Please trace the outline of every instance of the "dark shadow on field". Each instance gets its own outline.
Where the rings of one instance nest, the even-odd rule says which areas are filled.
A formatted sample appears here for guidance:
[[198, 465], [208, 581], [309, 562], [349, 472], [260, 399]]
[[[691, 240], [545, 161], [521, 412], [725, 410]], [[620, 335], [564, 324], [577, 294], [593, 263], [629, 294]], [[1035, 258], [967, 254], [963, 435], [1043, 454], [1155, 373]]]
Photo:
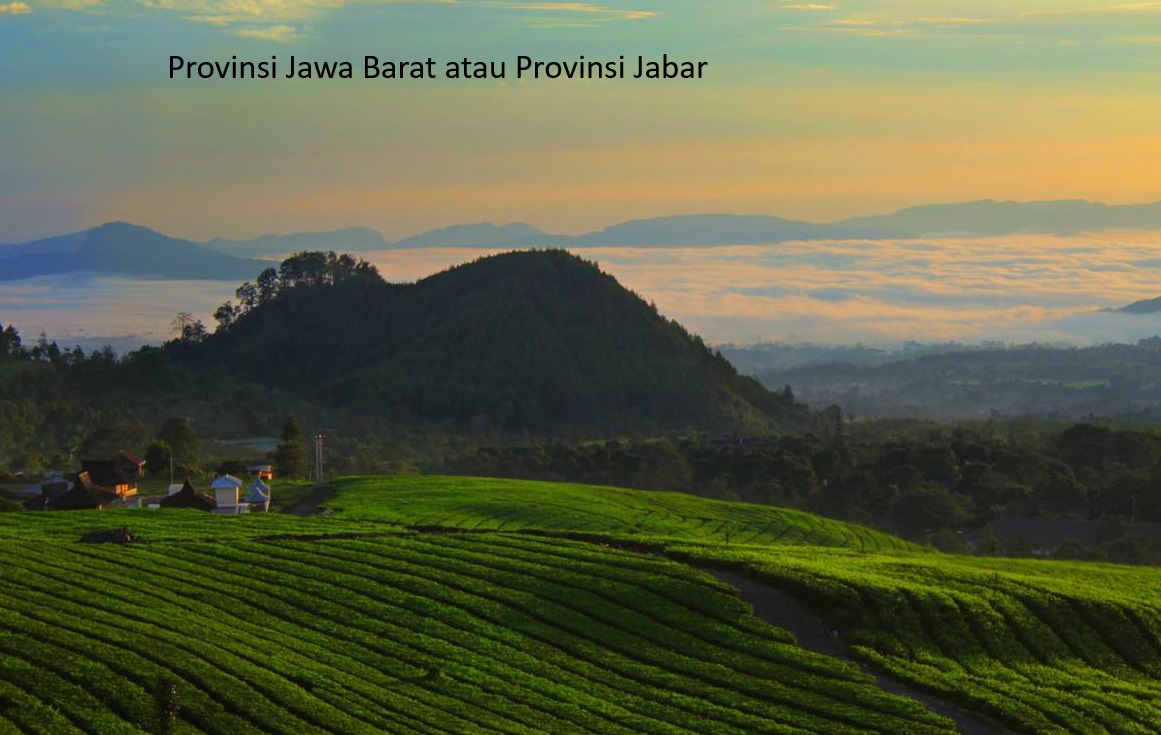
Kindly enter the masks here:
[[792, 596], [784, 591], [736, 572], [702, 567], [703, 571], [738, 589], [741, 599], [753, 606], [756, 617], [792, 633], [803, 648], [816, 653], [853, 662], [876, 679], [877, 685], [885, 691], [913, 699], [931, 711], [954, 721], [958, 731], [964, 735], [1011, 735], [1011, 731], [942, 699], [917, 689], [895, 678], [873, 670], [850, 654], [833, 631], [817, 616]]
[[306, 516], [312, 515], [319, 511], [320, 507], [332, 498], [336, 494], [336, 489], [334, 485], [317, 486], [312, 490], [297, 504], [291, 508], [281, 511], [287, 515]]

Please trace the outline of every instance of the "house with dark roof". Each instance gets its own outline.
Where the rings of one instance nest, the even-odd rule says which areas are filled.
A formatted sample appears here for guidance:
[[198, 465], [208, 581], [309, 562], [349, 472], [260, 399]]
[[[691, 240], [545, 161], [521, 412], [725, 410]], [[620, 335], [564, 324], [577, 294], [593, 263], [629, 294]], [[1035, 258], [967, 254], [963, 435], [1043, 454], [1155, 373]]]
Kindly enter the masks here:
[[159, 505], [163, 508], [191, 508], [211, 512], [215, 509], [216, 505], [214, 498], [196, 491], [187, 476], [180, 490], [171, 494], [160, 500]]
[[93, 483], [124, 498], [136, 495], [138, 482], [144, 474], [145, 459], [122, 449], [112, 459], [104, 460], [85, 459], [80, 461], [82, 470], [88, 473]]
[[82, 471], [71, 479], [71, 486], [63, 492], [55, 493], [47, 490], [23, 503], [25, 509], [46, 511], [102, 509], [121, 502], [124, 498], [117, 493], [95, 485], [87, 472]]

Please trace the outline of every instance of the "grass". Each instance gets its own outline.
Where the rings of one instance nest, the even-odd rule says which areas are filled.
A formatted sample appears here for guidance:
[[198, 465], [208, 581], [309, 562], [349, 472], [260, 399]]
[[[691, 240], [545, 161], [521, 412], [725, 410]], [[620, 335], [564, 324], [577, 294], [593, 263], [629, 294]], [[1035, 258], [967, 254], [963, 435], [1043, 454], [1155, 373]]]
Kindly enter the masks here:
[[836, 629], [861, 659], [903, 680], [984, 713], [1019, 733], [1153, 733], [1161, 721], [1161, 576], [1154, 568], [1027, 560], [972, 558], [938, 555], [863, 555], [837, 549], [727, 549], [700, 545], [670, 550], [679, 557], [741, 569], [804, 600]]
[[[801, 650], [785, 635], [753, 618], [728, 589], [683, 565], [574, 542], [542, 543], [508, 536], [408, 536], [353, 540], [186, 542], [125, 546], [6, 542], [0, 545], [7, 562], [0, 574], [0, 682], [11, 691], [0, 714], [13, 728], [52, 732], [137, 733], [158, 728], [152, 693], [160, 682], [177, 682], [181, 721], [175, 732], [268, 733], [458, 732], [720, 733], [867, 732], [874, 728], [920, 733], [951, 733], [950, 724], [904, 698], [887, 694], [852, 666]], [[625, 564], [635, 574], [616, 580], [605, 571]]]
[[[870, 531], [801, 513], [686, 496], [576, 485], [462, 478], [351, 478], [338, 483], [328, 516], [215, 516], [191, 511], [0, 513], [0, 733], [161, 733], [158, 692], [173, 691], [173, 733], [953, 733], [955, 725], [908, 698], [887, 693], [854, 664], [801, 649], [789, 633], [756, 618], [734, 590], [696, 568], [735, 569], [789, 592], [835, 629], [857, 658], [884, 673], [982, 714], [1013, 733], [1155, 733], [1161, 720], [1161, 573], [1151, 568], [940, 555]], [[77, 544], [89, 529], [124, 527], [152, 544]]]
[[338, 484], [338, 492], [328, 506], [349, 518], [386, 521], [408, 526], [435, 526], [475, 531], [535, 530], [605, 534], [643, 541], [677, 539], [736, 544], [803, 544], [857, 548], [867, 550], [914, 549], [918, 547], [895, 537], [862, 527], [792, 510], [754, 504], [706, 499], [682, 493], [653, 492], [577, 484], [462, 477], [377, 477], [346, 479]]

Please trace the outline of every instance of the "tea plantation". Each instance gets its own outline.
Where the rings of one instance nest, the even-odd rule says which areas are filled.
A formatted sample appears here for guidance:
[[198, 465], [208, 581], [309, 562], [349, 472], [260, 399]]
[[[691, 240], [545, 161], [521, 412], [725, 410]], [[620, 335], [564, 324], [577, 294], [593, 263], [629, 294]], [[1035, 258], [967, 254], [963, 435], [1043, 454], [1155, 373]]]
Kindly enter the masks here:
[[[340, 482], [324, 516], [213, 516], [192, 511], [114, 511], [0, 514], [0, 733], [920, 733], [955, 733], [958, 724], [883, 683], [893, 680], [982, 717], [988, 733], [1155, 733], [1161, 728], [1161, 576], [1155, 569], [943, 556], [858, 527], [784, 510], [663, 493], [501, 480], [426, 478], [354, 478]], [[858, 664], [797, 646], [793, 635], [757, 617], [734, 588], [715, 579], [705, 569], [734, 570], [789, 593], [835, 632]], [[86, 531], [125, 527], [139, 543], [79, 543]]]

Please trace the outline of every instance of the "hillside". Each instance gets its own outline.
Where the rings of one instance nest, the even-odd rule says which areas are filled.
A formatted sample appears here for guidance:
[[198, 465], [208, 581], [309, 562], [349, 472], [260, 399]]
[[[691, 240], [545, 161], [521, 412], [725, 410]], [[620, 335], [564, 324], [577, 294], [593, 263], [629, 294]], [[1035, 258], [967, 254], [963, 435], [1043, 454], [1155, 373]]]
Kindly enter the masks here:
[[[1155, 619], [1161, 593], [1156, 570], [1091, 564], [951, 557], [892, 544], [870, 545], [855, 527], [803, 514], [616, 488], [430, 477], [351, 479], [338, 482], [328, 515], [301, 518], [273, 515], [226, 517], [187, 511], [102, 511], [0, 514], [0, 731], [44, 733], [446, 733], [708, 734], [957, 733], [1048, 735], [1151, 732], [1161, 715], [1161, 628]], [[76, 544], [86, 530], [126, 527], [140, 544]], [[722, 532], [740, 525], [762, 526], [742, 544]]]
[[0, 281], [15, 280], [37, 276], [80, 272], [169, 278], [179, 280], [236, 279], [251, 275], [267, 265], [260, 261], [234, 257], [188, 241], [168, 237], [147, 228], [122, 222], [112, 222], [78, 233], [17, 245], [0, 246]]
[[654, 492], [603, 486], [497, 479], [449, 477], [368, 478], [347, 478], [328, 505], [346, 518], [389, 522], [418, 527], [435, 526], [465, 530], [570, 532], [658, 541], [678, 539], [740, 544], [800, 544], [873, 550], [918, 549], [901, 539], [860, 526], [774, 506], [714, 500], [676, 492]]
[[172, 344], [172, 353], [190, 364], [218, 364], [301, 396], [395, 419], [449, 420], [505, 429], [574, 426], [595, 429], [636, 428], [644, 430], [674, 428], [726, 431], [737, 428], [791, 426], [804, 418], [807, 409], [743, 376], [694, 337], [592, 264], [563, 251], [524, 251], [483, 258], [408, 285], [392, 285], [370, 276], [324, 285], [285, 288], [200, 344]]
[[1161, 296], [1155, 298], [1140, 300], [1127, 305], [1117, 310], [1124, 313], [1137, 314], [1153, 314], [1161, 312]]
[[[580, 733], [848, 733], [868, 732], [953, 733], [950, 723], [905, 698], [886, 693], [854, 666], [799, 649], [788, 634], [758, 621], [728, 587], [677, 563], [576, 543], [553, 544], [504, 538], [405, 535], [362, 539], [222, 540], [216, 543], [172, 542], [124, 546], [0, 542], [8, 562], [0, 572], [0, 672], [0, 727], [39, 733], [136, 733], [164, 731], [166, 721], [175, 733]], [[203, 516], [204, 522], [229, 527], [233, 520]]]

